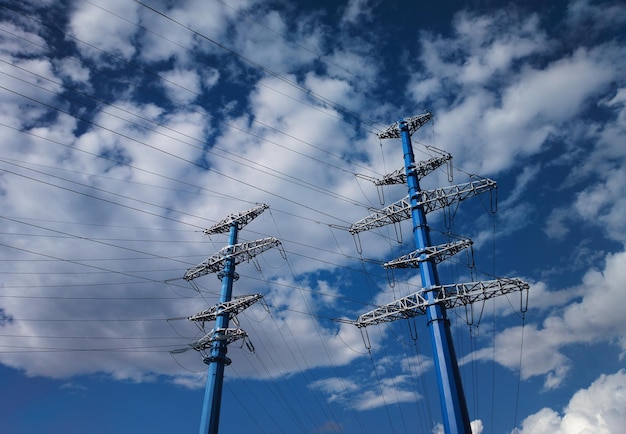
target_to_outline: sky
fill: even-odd
[[[220,423],[222,433],[442,433],[442,417],[428,327],[423,316],[359,329],[349,322],[362,314],[422,289],[417,269],[387,271],[381,264],[415,250],[409,221],[351,236],[349,225],[406,196],[406,185],[377,187],[372,181],[403,167],[402,145],[398,139],[380,140],[376,135],[400,119],[430,112],[434,118],[412,135],[417,160],[435,156],[430,145],[453,155],[452,161],[420,181],[427,190],[484,177],[496,180],[499,188],[427,215],[434,244],[468,236],[474,247],[437,266],[443,284],[518,277],[529,283],[528,301],[518,293],[447,311],[474,433],[619,433],[626,424],[626,169],[626,6],[623,2],[580,0],[546,2],[452,1],[429,3],[373,0],[321,1],[4,0],[0,5],[0,426],[2,433],[163,433],[199,431],[207,367],[191,345],[210,331],[186,319],[218,302],[221,284],[215,273],[187,282],[182,275],[229,244],[227,235],[204,235],[202,231],[228,216],[266,203],[270,208],[239,231],[240,243],[276,236],[282,244],[238,265],[233,295],[262,294],[264,298],[236,317],[248,338],[229,345]]]

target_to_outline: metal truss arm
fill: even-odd
[[[472,241],[468,239],[464,239],[453,243],[449,243],[437,246],[433,246],[418,250],[383,264],[383,268],[415,268],[419,267],[419,263],[434,259],[435,263],[439,263],[447,259],[468,247],[472,245]]]
[[[415,172],[418,179],[421,179],[431,173],[439,167],[452,159],[452,155],[446,152],[430,146],[425,146],[429,149],[442,155],[441,156],[432,158],[426,161],[420,161],[413,167],[408,168]],[[377,179],[373,180],[374,184],[378,186],[398,184],[403,184],[407,182],[407,177],[405,168],[401,168],[387,175],[386,175],[381,179]]]
[[[260,204],[260,205],[246,211],[232,214],[209,228],[204,230],[203,233],[207,235],[222,233],[228,233],[233,222],[237,222],[240,229],[259,215],[264,211],[270,207],[265,204]]]
[[[482,179],[477,181],[440,188],[432,190],[421,190],[418,205],[422,205],[425,213],[441,209],[453,203],[461,201],[478,194],[496,188],[497,184],[495,181],[488,179]],[[367,217],[351,225],[348,231],[353,234],[380,227],[405,220],[411,219],[411,205],[408,196],[380,210],[379,210]]]
[[[422,190],[420,203],[424,206],[424,212],[426,213],[446,207],[453,203],[462,201],[468,198],[493,189],[497,188],[497,183],[490,179],[485,178],[480,180],[467,183],[449,186],[432,190]]]
[[[441,303],[447,309],[462,306],[489,299],[498,296],[529,289],[529,285],[520,279],[514,278],[504,278],[496,280],[445,285],[435,286],[431,288],[422,290],[388,304],[379,307],[358,317],[354,324],[360,328],[368,326],[426,314],[427,307],[431,304]],[[431,291],[435,293],[434,301],[430,304],[426,298],[426,293]]]
[[[234,264],[238,264],[242,262],[246,261],[263,252],[281,244],[281,243],[276,237],[269,237],[264,239],[248,242],[240,243],[225,247],[217,253],[198,265],[187,270],[182,279],[189,281],[202,276],[215,272],[221,271],[225,264],[226,259],[234,257]]]
[[[218,328],[212,330],[204,336],[198,340],[189,344],[187,348],[178,349],[170,351],[171,354],[180,354],[192,349],[199,351],[204,351],[212,347],[213,342],[219,341],[223,341],[229,344],[237,340],[247,338],[248,336],[244,330],[240,328]]]
[[[432,118],[431,113],[427,113],[404,119],[408,126],[409,132],[411,135],[420,128]],[[397,121],[392,125],[382,132],[376,135],[381,139],[401,138],[400,121]]]
[[[411,206],[408,196],[382,209],[375,212],[369,216],[351,225],[347,230],[352,234],[356,234],[368,230],[409,219],[411,218]]]
[[[213,329],[207,334],[196,342],[189,344],[190,347],[198,351],[202,351],[211,348],[213,342],[219,341],[223,341],[229,344],[237,340],[247,338],[248,336],[244,330],[240,328],[220,328],[216,329]]]
[[[261,294],[248,295],[237,297],[233,300],[217,304],[199,313],[188,317],[187,319],[191,321],[202,322],[215,320],[218,315],[228,313],[231,318],[252,305],[263,297],[262,293]]]

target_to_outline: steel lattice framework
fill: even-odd
[[[254,348],[247,339],[247,334],[242,328],[229,328],[230,319],[239,326],[236,315],[262,298],[261,293],[232,298],[233,282],[239,278],[235,270],[237,264],[251,259],[263,252],[281,244],[277,238],[273,237],[247,242],[237,243],[239,230],[270,207],[263,203],[249,210],[232,214],[204,231],[205,235],[225,233],[229,233],[229,244],[200,264],[187,270],[182,279],[189,281],[211,273],[217,273],[217,277],[222,281],[219,303],[197,314],[187,317],[188,320],[198,323],[203,332],[206,321],[215,321],[215,327],[196,342],[189,344],[189,348],[171,351],[173,354],[193,349],[203,354],[203,361],[208,365],[208,369],[200,428],[202,434],[218,434],[224,372],[225,365],[231,365],[231,359],[226,356],[229,343],[243,339],[249,350],[254,353]]]
[[[527,290],[529,289],[529,285],[520,279],[514,278],[504,278],[495,280],[434,286],[414,293],[377,308],[358,317],[354,324],[360,328],[372,325],[404,319],[426,314],[426,310],[430,305],[438,303],[442,304],[448,309],[471,304],[476,302],[488,300],[494,297]],[[434,301],[429,302],[426,297],[427,292],[434,292],[435,296]]]
[[[452,159],[452,155],[444,151],[438,149],[432,146],[426,146],[426,148],[441,155],[441,156],[432,158],[426,161],[419,161],[416,165],[409,168],[410,171],[414,171],[419,180],[423,178],[444,164]],[[405,184],[407,180],[406,170],[404,167],[384,176],[380,179],[373,179],[374,184],[377,186],[400,184]]]
[[[348,321],[360,328],[425,314],[432,343],[442,408],[444,430],[448,434],[471,433],[470,420],[446,311],[451,308],[468,305],[502,295],[528,290],[529,285],[519,279],[509,278],[487,281],[441,285],[437,271],[437,264],[468,247],[472,244],[469,239],[432,247],[426,213],[444,208],[476,195],[496,188],[496,182],[485,178],[475,179],[471,182],[430,190],[421,190],[420,179],[451,159],[450,155],[441,151],[440,156],[421,163],[416,163],[410,136],[432,118],[429,112],[414,117],[401,119],[379,134],[380,139],[401,138],[404,158],[404,175],[401,169],[374,181],[377,186],[407,182],[408,196],[380,210],[374,210],[373,214],[351,225],[347,230],[354,235],[369,230],[411,219],[413,224],[413,236],[417,250],[383,265],[387,268],[419,268],[423,288],[419,291],[361,315],[354,321]]]
[[[264,211],[270,207],[265,204],[260,204],[258,206],[240,213],[235,213],[230,215],[214,225],[204,230],[203,233],[207,235],[222,233],[228,233],[233,222],[237,222],[240,229],[259,215]]]
[[[408,128],[409,134],[412,134],[420,128],[429,121],[432,117],[431,113],[425,113],[416,116],[404,119],[403,122],[407,124]],[[400,121],[397,121],[389,127],[384,131],[377,134],[379,139],[386,139],[401,138]]]
[[[449,258],[472,245],[472,241],[468,239],[464,239],[456,242],[436,246],[432,246],[419,250],[413,252],[383,264],[383,267],[390,269],[391,268],[418,268],[420,263],[431,260],[435,261],[435,263],[439,263]]]
[[[246,295],[237,297],[233,300],[217,304],[203,311],[188,317],[187,319],[191,321],[200,322],[212,321],[216,319],[218,315],[229,314],[231,318],[252,305],[264,296],[261,294],[255,294],[251,295]]]
[[[429,190],[421,190],[419,194],[420,198],[416,205],[421,205],[426,213],[444,208],[454,203],[493,189],[497,187],[497,183],[489,179],[485,178],[480,180]],[[410,197],[406,197],[390,205],[351,225],[348,231],[354,234],[410,219],[412,219]]]
[[[211,348],[213,342],[222,341],[228,344],[237,340],[247,338],[248,336],[244,330],[240,328],[217,328],[213,329],[203,337],[194,343],[189,344],[192,348],[198,351],[202,351]]]
[[[235,265],[248,260],[263,252],[281,244],[280,240],[274,237],[269,237],[263,239],[231,245],[223,248],[217,253],[198,265],[187,270],[182,279],[189,281],[208,274],[221,271],[224,267],[227,259],[234,258]]]

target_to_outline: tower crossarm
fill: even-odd
[[[472,241],[468,239],[464,239],[454,242],[436,246],[427,247],[413,252],[383,264],[383,268],[417,268],[422,261],[434,260],[437,264],[449,258],[472,245]]]
[[[366,327],[370,325],[378,324],[417,316],[426,314],[426,310],[428,303],[423,292],[417,292],[407,296],[396,300],[391,303],[381,306],[371,311],[361,315],[355,320],[355,325],[360,328]]]
[[[404,168],[400,168],[391,173],[385,175],[380,179],[371,178],[375,186],[380,186],[389,185],[402,184],[406,183],[406,174]]]
[[[446,152],[431,146],[425,146],[429,149],[441,155],[428,160],[419,162],[414,166],[413,166],[408,169],[415,172],[418,179],[421,179],[431,173],[439,167],[452,159],[452,155]],[[401,168],[393,172],[373,181],[376,186],[402,184],[407,182],[407,177],[405,168]]]
[[[202,322],[215,320],[218,315],[228,313],[231,318],[252,305],[263,297],[262,293],[261,294],[247,295],[237,297],[230,301],[220,303],[194,315],[188,317],[187,319],[191,321]]]
[[[459,202],[468,198],[493,189],[497,187],[497,183],[490,179],[485,178],[467,183],[454,185],[431,190],[422,190],[420,193],[422,199],[418,202],[423,205],[425,213],[441,209],[454,203]]]
[[[424,289],[377,308],[358,317],[354,324],[360,328],[368,326],[427,314],[426,310],[429,305],[440,303],[448,309],[490,299],[501,295],[528,290],[530,286],[519,278],[503,278],[495,280],[434,286],[428,289]],[[431,291],[435,293],[434,301],[430,304],[426,297],[426,293]]]
[[[375,211],[373,214],[360,220],[349,227],[348,231],[353,234],[387,225],[409,219],[411,218],[411,206],[408,196],[380,210]]]
[[[209,228],[206,229],[202,232],[207,235],[222,233],[228,233],[233,222],[237,222],[240,229],[250,222],[267,209],[270,207],[265,204],[261,204],[246,211],[232,214],[222,220]]]
[[[237,340],[248,337],[247,333],[242,328],[219,328],[217,329],[213,329],[207,334],[196,342],[189,344],[193,349],[200,351],[209,349],[215,341],[223,341],[229,344]]]
[[[412,134],[420,128],[432,118],[432,114],[427,112],[419,115],[404,119],[402,122],[405,122],[408,126],[410,135]],[[400,125],[401,121],[397,121],[392,125],[382,132],[376,135],[381,139],[401,138]]]
[[[441,302],[445,304],[446,308],[451,308],[468,305],[480,301],[484,301],[499,296],[515,292],[527,291],[529,288],[529,284],[518,278],[502,278],[494,280],[443,285],[432,289],[437,291],[436,302]]]
[[[441,209],[453,203],[462,201],[470,197],[495,188],[497,185],[495,181],[486,178],[467,183],[454,185],[437,189],[420,191],[420,198],[417,205],[422,205],[425,213]],[[348,229],[350,233],[354,234],[412,218],[411,217],[411,205],[408,196],[390,205],[351,225]]]
[[[226,246],[217,253],[198,265],[187,270],[182,279],[189,281],[202,276],[215,272],[221,271],[224,267],[226,259],[231,257],[235,257],[235,265],[246,261],[263,252],[281,244],[281,243],[276,237],[269,237],[263,239]]]

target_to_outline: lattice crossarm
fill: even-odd
[[[416,116],[404,119],[403,122],[407,124],[409,132],[411,135],[420,128],[432,118],[431,113],[425,113]],[[381,139],[401,138],[400,125],[400,120],[392,125],[382,132],[376,135]]]
[[[183,279],[189,281],[194,279],[211,273],[220,271],[223,267],[224,263],[224,257],[220,251],[198,265],[187,270],[187,271],[183,277]]]
[[[462,201],[470,197],[492,189],[497,187],[496,182],[489,179],[482,179],[477,181],[440,188],[432,190],[423,190],[419,192],[420,198],[418,205],[422,205],[426,213],[431,212],[446,207],[453,203]],[[411,206],[408,196],[370,215],[351,225],[348,230],[352,235],[368,230],[409,219],[411,218]]]
[[[371,325],[394,321],[399,319],[403,319],[425,314],[428,303],[420,291],[397,300],[393,302],[379,307],[358,317],[354,324],[360,328]]]
[[[264,296],[261,294],[256,294],[252,295],[248,295],[236,297],[235,299],[215,305],[204,311],[188,317],[187,319],[191,321],[202,322],[215,320],[219,314],[229,313],[229,318],[231,318],[249,307],[257,301],[261,299]]]
[[[444,156],[436,157],[430,159],[426,161],[420,161],[414,166],[410,167],[409,171],[413,171],[420,180],[448,161],[452,158],[451,154],[441,151],[439,151],[445,154]],[[373,181],[376,186],[393,185],[407,183],[407,177],[405,167],[398,169],[393,172]]]
[[[191,348],[197,351],[201,351],[207,349],[211,347],[211,339],[213,334],[213,330],[201,338],[197,341],[190,344],[189,345]]]
[[[430,151],[440,155],[427,160],[418,162],[415,168],[416,174],[419,180],[423,178],[438,168],[452,159],[452,155],[445,151],[439,149],[433,146],[425,146]]]
[[[248,336],[244,330],[239,328],[220,328],[216,329],[213,329],[203,337],[197,341],[190,344],[190,347],[198,351],[202,351],[211,348],[213,342],[219,341],[223,341],[228,344],[240,339],[247,338]]]
[[[358,317],[354,324],[360,328],[368,326],[426,314],[427,307],[433,304],[441,303],[448,309],[490,299],[497,296],[528,290],[530,286],[519,278],[503,278],[495,280],[434,286],[417,292],[399,299],[393,302],[379,307]],[[436,296],[430,304],[426,298],[426,292],[433,292]]]
[[[440,209],[444,208],[455,202],[459,202],[468,198],[493,189],[497,187],[497,183],[489,179],[481,179],[481,180],[430,190],[424,190],[420,191],[420,204],[424,207],[424,212],[428,213]]]
[[[411,207],[408,196],[390,205],[351,225],[348,231],[353,235],[358,233],[364,231],[384,226],[389,224],[406,220],[411,218]]]
[[[212,341],[224,341],[229,344],[237,340],[247,338],[248,336],[244,330],[240,328],[218,328],[220,329],[215,329],[215,333],[213,335]]]
[[[383,264],[383,267],[387,269],[404,268],[418,268],[421,261],[420,258],[424,250],[417,250],[390,261]]]
[[[440,302],[444,304],[446,308],[451,308],[468,305],[476,302],[488,300],[495,297],[512,293],[524,291],[529,289],[529,284],[520,279],[516,278],[503,278],[495,280],[444,285],[432,288],[436,291],[436,302]]]
[[[229,232],[231,226],[233,222],[237,222],[239,228],[241,228],[250,222],[267,209],[270,207],[264,203],[259,205],[246,211],[232,214],[222,220],[209,228],[204,230],[203,233],[207,235]]]
[[[439,263],[451,257],[470,246],[473,244],[471,240],[467,239],[463,239],[455,242],[435,246],[427,247],[423,249],[415,251],[383,264],[383,267],[388,269],[393,268],[417,268],[421,262],[432,260],[436,263]]]
[[[183,278],[188,281],[202,276],[208,274],[221,271],[224,267],[226,259],[230,258],[234,256],[236,264],[246,261],[263,252],[281,244],[281,243],[276,237],[270,237],[259,240],[246,242],[224,247],[220,251],[197,266],[190,269],[186,272]]]
[[[280,240],[274,237],[268,237],[263,239],[247,242],[225,247],[221,251],[225,257],[235,256],[235,264],[238,264],[247,261],[261,253],[281,244]]]
[[[374,185],[379,186],[401,184],[406,183],[406,176],[404,168],[400,168],[389,174],[383,176],[383,178],[374,180]]]

